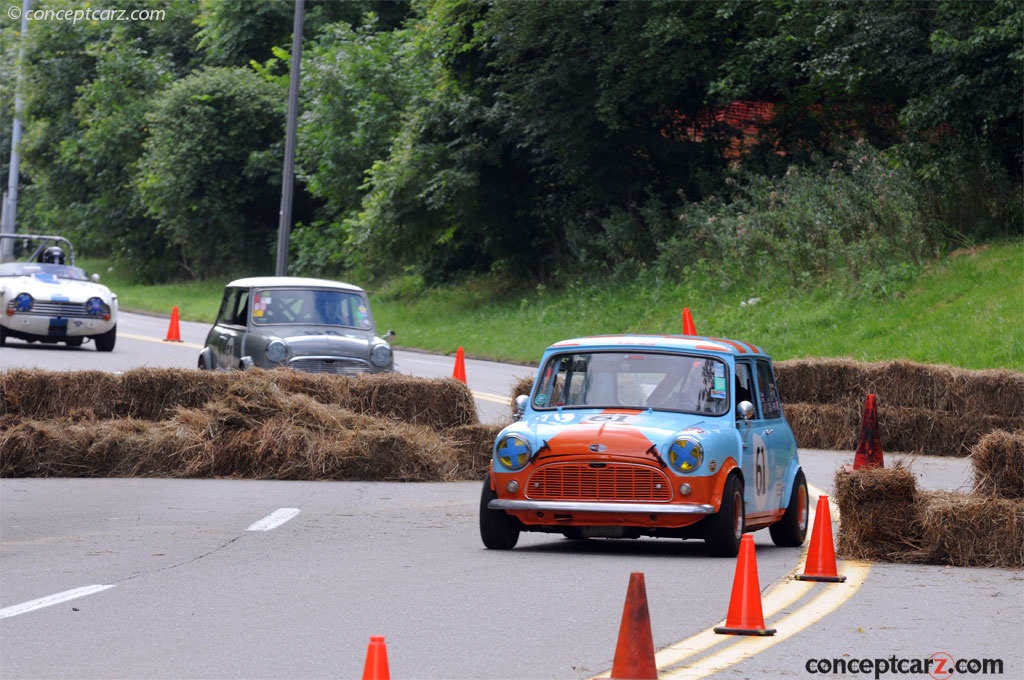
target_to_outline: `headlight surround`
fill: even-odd
[[[509,470],[517,471],[526,466],[531,456],[531,448],[527,440],[520,435],[510,434],[499,439],[495,446],[496,461]]]
[[[678,437],[668,449],[668,462],[675,471],[682,473],[690,473],[696,471],[702,464],[704,457],[704,452],[701,443],[695,439],[688,437]]]
[[[378,344],[373,347],[370,354],[370,359],[374,366],[384,368],[392,361],[392,350],[387,344]]]
[[[7,315],[10,316],[16,313],[25,313],[30,312],[34,304],[34,298],[28,293],[21,293],[8,303],[6,310]]]
[[[273,339],[268,344],[266,350],[266,356],[268,360],[277,363],[284,361],[288,355],[288,347],[286,343],[279,339]]]

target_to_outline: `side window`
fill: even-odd
[[[781,417],[781,404],[776,385],[773,369],[769,361],[757,361],[758,391],[761,411],[765,419],[773,419]]]
[[[217,324],[227,324],[229,325],[234,323],[235,310],[235,306],[237,299],[238,290],[231,288],[225,289],[220,308],[218,313],[217,320]]]
[[[755,393],[753,371],[752,367],[749,363],[737,361],[735,368],[735,397],[734,402],[737,406],[741,401],[748,401],[755,405],[755,411],[757,411],[757,403],[754,397]]]
[[[239,290],[238,293],[234,318],[234,324],[241,326],[247,326],[247,320],[248,296],[248,290]]]

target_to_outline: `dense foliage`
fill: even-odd
[[[429,0],[407,2],[306,0],[292,272],[374,279],[410,275],[428,284],[475,272],[509,273],[531,280],[590,271],[688,277],[736,260],[785,263],[772,273],[796,285],[842,275],[869,292],[883,272],[913,268],[952,245],[1020,231],[1024,144],[1024,6],[1011,0],[749,2]],[[90,251],[131,262],[141,280],[270,272],[276,243],[293,4],[279,0],[165,0],[160,18],[146,21],[33,21],[22,46],[15,21],[0,25],[2,128],[12,115],[16,52],[22,47],[25,108],[19,231],[64,232]],[[33,9],[75,9],[75,0],[38,0]],[[119,8],[153,8],[143,0],[125,0]],[[10,138],[0,142],[5,177]],[[764,115],[733,115],[739,104]]]

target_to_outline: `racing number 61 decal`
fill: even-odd
[[[763,438],[758,434],[754,434],[753,439],[754,461],[754,476],[753,480],[754,504],[757,511],[766,510],[769,484],[769,470],[767,456],[767,447]]]

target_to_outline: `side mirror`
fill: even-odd
[[[514,414],[516,419],[521,419],[525,412],[526,407],[528,403],[529,397],[521,394],[516,397],[514,402],[515,406],[515,412]]]
[[[743,400],[737,406],[737,413],[740,419],[747,421],[753,419],[756,413],[754,406],[750,401]]]
[[[392,330],[388,330],[383,337],[384,340],[389,340],[392,338],[397,337],[397,334]]]
[[[97,283],[100,281],[100,275],[97,273],[93,273],[90,278],[92,282]]]

